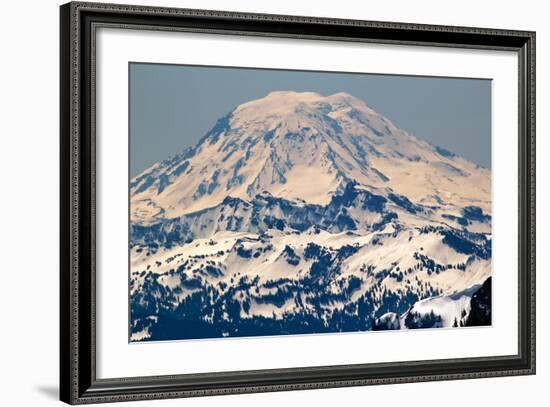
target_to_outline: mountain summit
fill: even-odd
[[[150,223],[159,219],[174,218],[218,205],[228,196],[249,200],[264,192],[285,199],[321,205],[327,204],[335,193],[352,181],[363,187],[384,188],[404,195],[413,201],[427,205],[453,205],[459,207],[475,205],[490,213],[490,172],[446,150],[419,139],[399,128],[364,102],[346,93],[339,93],[327,96],[311,92],[275,91],[262,98],[241,104],[217,122],[196,145],[169,159],[152,166],[131,180],[131,216],[133,222]]]

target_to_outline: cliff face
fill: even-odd
[[[492,290],[491,283],[491,277],[488,277],[476,293],[473,294],[471,302],[471,310],[469,315],[465,322],[465,326],[484,326],[491,325],[491,309],[492,299],[491,294]]]

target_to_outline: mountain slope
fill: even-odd
[[[420,300],[412,305],[404,314],[400,315],[394,312],[389,312],[376,319],[373,329],[378,330],[412,329],[425,328],[476,326],[484,326],[491,325],[491,276],[481,284],[477,284],[463,290],[447,295],[442,295]]]
[[[345,93],[341,93],[325,97],[316,93],[274,92],[261,99],[242,104],[217,122],[197,145],[168,160],[156,164],[131,180],[132,221],[150,222],[154,219],[175,217],[219,204],[227,195],[248,200],[264,190],[277,197],[302,200],[314,204],[326,204],[341,185],[353,180],[363,186],[389,188],[415,201],[427,204],[475,205],[490,213],[490,172],[445,150],[418,139],[402,130],[359,100]]]

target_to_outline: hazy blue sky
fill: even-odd
[[[459,154],[476,163],[489,168],[491,163],[491,80],[316,72],[210,67],[132,63],[130,67],[130,132],[131,176],[135,175],[156,162],[178,153],[183,149],[196,143],[215,123],[218,118],[226,114],[241,103],[262,97],[275,90],[311,91],[326,95],[344,91],[363,100],[371,107],[391,120],[399,127],[421,138]]]

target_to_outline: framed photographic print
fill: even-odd
[[[61,5],[61,400],[73,404],[531,374],[535,373],[535,36],[532,32],[87,3]]]

